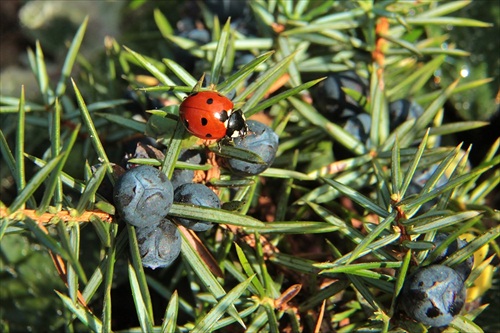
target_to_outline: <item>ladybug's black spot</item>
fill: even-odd
[[[209,133],[205,135],[206,138],[210,138],[213,136]]]
[[[213,103],[213,99],[212,98],[208,98],[206,102],[206,103],[210,105],[211,104]]]
[[[202,116],[201,121],[202,126],[206,126],[208,123],[208,122],[207,118],[203,117]]]
[[[218,118],[221,122],[225,122],[229,117],[228,116],[228,112],[225,110],[221,110],[218,114]]]

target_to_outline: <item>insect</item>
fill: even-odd
[[[247,131],[247,127],[245,118],[241,110],[233,110],[233,104],[231,100],[215,91],[201,91],[190,94],[180,105],[179,112],[182,121],[188,131],[199,138],[212,140],[229,139],[245,135]]]

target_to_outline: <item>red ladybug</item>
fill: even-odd
[[[233,138],[246,135],[247,127],[244,115],[241,110],[237,110],[233,111],[233,102],[226,97],[214,91],[202,91],[196,92],[190,95],[180,104],[179,113],[180,117],[186,128],[190,133],[200,138],[205,139],[216,140],[224,138]]]

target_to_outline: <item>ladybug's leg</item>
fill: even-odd
[[[229,144],[232,140],[232,138],[227,136],[225,136],[225,137],[217,141],[217,144],[219,153],[221,153],[222,149],[222,146],[225,145]]]

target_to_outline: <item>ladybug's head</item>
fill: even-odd
[[[238,109],[231,113],[226,123],[226,137],[231,138],[241,137],[246,135],[248,129],[244,115],[242,111]]]

